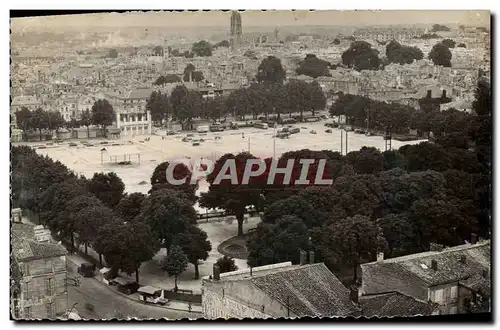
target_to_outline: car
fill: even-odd
[[[83,263],[77,268],[78,273],[84,277],[94,277],[94,272],[95,274],[96,267],[94,264],[88,263]]]
[[[291,134],[295,134],[300,132],[300,128],[296,127],[291,127],[293,128],[289,128],[289,133]]]
[[[166,132],[167,137],[168,136],[174,135],[177,133],[174,131],[170,130]]]
[[[134,282],[129,282],[125,284],[118,284],[117,288],[118,290],[119,291],[128,295],[135,293],[139,289],[140,285],[138,283]]]
[[[356,134],[363,134],[366,132],[364,130],[360,129],[355,129],[354,132]]]
[[[69,143],[69,147],[76,147],[79,146],[75,143]]]
[[[185,138],[182,138],[182,142],[187,142],[191,141],[191,138],[187,137],[183,137]]]
[[[318,133],[314,130],[312,130],[311,129],[310,134],[316,134]]]
[[[374,136],[374,133],[370,132],[366,132],[366,136]]]
[[[325,132],[328,133],[332,133],[332,130],[330,129],[326,129]]]
[[[200,142],[194,142],[193,141],[192,146],[200,146]]]

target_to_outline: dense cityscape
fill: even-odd
[[[11,178],[11,242],[10,285],[11,319],[21,320],[197,319],[335,317],[413,317],[480,313],[491,317],[492,105],[490,82],[490,12],[471,12],[472,20],[451,24],[446,20],[425,24],[357,26],[268,24],[261,26],[245,25],[252,12],[220,12],[224,26],[182,28],[156,24],[124,27],[131,14],[100,14],[102,22],[124,20],[122,29],[90,24],[91,15],[74,15],[80,19],[89,16],[88,28],[61,24],[51,28],[47,17],[11,18]],[[172,18],[175,13],[159,12],[156,17]],[[271,13],[261,12],[262,20],[273,20]]]

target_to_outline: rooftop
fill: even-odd
[[[428,302],[420,301],[398,292],[390,292],[386,293],[362,296],[359,298],[359,302],[362,309],[363,316],[368,317],[374,317],[378,316],[389,317],[403,317],[421,315],[431,315],[437,306]]]
[[[275,300],[286,306],[290,305],[290,310],[299,317],[308,316],[347,316],[360,311],[358,307],[350,300],[350,292],[328,269],[323,263],[309,264],[301,266],[299,265],[292,265],[290,262],[253,268],[250,276],[250,269],[221,274],[220,281],[232,281],[245,280],[249,281]]]
[[[433,251],[420,253],[363,264],[361,266],[364,274],[367,269],[372,276],[380,270],[385,273],[390,271],[416,277],[431,286],[456,281],[464,280],[479,273],[484,270],[490,271],[491,263],[491,248],[490,241],[488,240],[473,244],[466,244],[445,249],[441,251]],[[437,270],[432,269],[432,263],[433,259],[437,264]]]
[[[37,242],[35,238],[35,225],[24,223],[12,223],[11,231],[12,233],[12,254],[16,261],[24,261],[40,259],[66,255],[67,251],[63,246],[53,242]]]

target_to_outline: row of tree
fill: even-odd
[[[38,131],[41,142],[42,138],[42,132],[46,130],[52,133],[63,127],[70,128],[84,126],[86,126],[88,131],[91,125],[95,125],[100,127],[104,135],[106,131],[106,127],[111,125],[115,120],[115,113],[113,107],[107,100],[103,99],[95,102],[90,110],[86,110],[82,112],[78,121],[74,118],[69,122],[65,121],[60,112],[56,111],[46,111],[40,108],[36,109],[35,111],[31,111],[25,107],[23,107],[16,112],[16,124],[23,132],[26,139],[26,134],[31,131]]]

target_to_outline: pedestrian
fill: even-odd
[[[190,302],[189,300],[188,305],[188,309],[190,313],[192,310],[191,300]]]
[[[244,133],[242,133],[242,137],[244,140],[245,136],[244,138]]]

